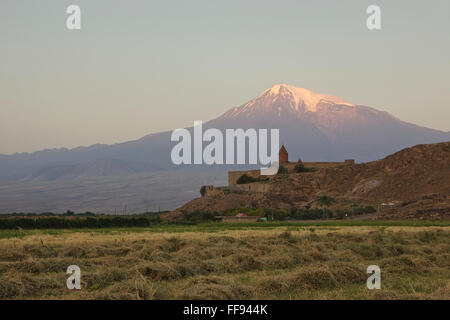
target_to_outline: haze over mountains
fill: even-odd
[[[0,155],[0,212],[25,211],[52,211],[59,212],[67,210],[86,211],[86,210],[111,212],[112,208],[128,206],[130,212],[174,208],[197,195],[200,184],[226,184],[226,166],[215,166],[208,168],[187,166],[175,167],[171,162],[170,154],[174,144],[170,140],[171,131],[146,135],[139,140],[111,145],[96,145],[71,149],[59,149],[9,155]],[[273,86],[242,106],[233,108],[214,120],[204,123],[204,128],[231,129],[235,128],[280,129],[280,142],[286,146],[291,160],[318,161],[340,161],[353,157],[358,162],[376,160],[403,148],[419,144],[450,141],[450,133],[427,128],[404,122],[387,113],[369,107],[356,105],[335,96],[320,94],[304,89],[282,84]],[[160,182],[155,185],[149,180],[153,179]],[[158,192],[164,186],[165,193]],[[76,188],[76,194],[70,194]]]

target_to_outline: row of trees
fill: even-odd
[[[128,227],[147,227],[161,222],[160,216],[156,215],[154,216],[118,216],[86,217],[79,217],[75,216],[71,217],[53,217],[49,216],[43,217],[16,217],[0,218],[0,229],[14,229],[18,228],[27,229],[65,229],[88,228]]]
[[[183,212],[183,217],[184,221],[189,222],[194,222],[208,221],[212,221],[216,219],[216,216],[221,215],[217,212],[212,212],[206,211],[208,212],[200,211],[194,211],[190,212]]]
[[[280,221],[285,220],[303,220],[336,219],[343,219],[354,216],[363,214],[367,214],[376,212],[375,208],[371,206],[354,206],[351,208],[338,209],[333,211],[324,206],[321,208],[300,208],[294,207],[281,209],[263,208],[265,209],[259,208],[260,209],[242,207],[224,210],[220,212],[209,212],[202,211],[184,212],[183,215],[184,221],[194,223],[204,221],[214,221],[217,216],[233,216],[239,213],[244,213],[249,216],[259,216],[266,217],[269,221],[276,220]],[[332,203],[334,200],[326,199],[322,199],[321,203]]]
[[[112,214],[99,213],[95,213],[88,211],[81,213],[75,213],[74,211],[68,210],[64,213],[60,213],[46,212],[38,213],[32,212],[26,213],[22,212],[4,213],[0,213],[0,217],[39,217],[70,217],[74,216],[79,217],[110,217]],[[168,212],[170,212],[166,210],[164,211],[160,211],[156,212],[148,211],[141,213],[129,215],[127,216],[153,216]],[[116,216],[124,216],[120,214]]]
[[[267,220],[276,220],[280,221],[287,220],[309,220],[332,219],[344,219],[352,216],[357,214],[350,209],[339,209],[335,211],[330,210],[326,208],[322,209],[317,208],[311,209],[297,208],[293,207],[288,210],[284,209],[273,209],[269,212],[264,215],[269,219]],[[357,212],[360,214],[372,213],[376,211],[371,205],[366,207],[360,207]]]

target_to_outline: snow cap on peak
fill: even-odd
[[[299,118],[308,112],[317,112],[318,104],[323,103],[345,105],[349,107],[355,107],[355,105],[335,96],[326,94],[319,94],[304,88],[298,88],[294,86],[285,84],[277,84],[265,90],[256,97],[242,106],[231,109],[222,116],[226,118],[243,117],[248,118],[257,115],[274,112],[279,116],[282,114],[297,115]]]
[[[315,112],[318,104],[322,101],[326,101],[338,104],[344,104],[350,106],[354,106],[354,104],[347,102],[343,99],[338,97],[326,94],[319,94],[304,88],[298,88],[294,86],[285,84],[277,84],[267,89],[260,94],[259,97],[266,95],[290,95],[294,100],[296,107],[303,103],[307,111]]]

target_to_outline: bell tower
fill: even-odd
[[[285,147],[282,145],[279,151],[279,164],[284,164],[288,163],[288,153]]]

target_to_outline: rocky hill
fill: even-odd
[[[337,199],[339,203],[345,203],[349,201],[357,203],[370,203],[377,206],[380,211],[378,218],[437,218],[450,218],[450,142],[434,144],[420,145],[405,149],[380,160],[358,164],[315,168],[313,172],[295,173],[291,171],[286,174],[281,174],[271,177],[268,181],[258,182],[226,188],[209,188],[204,196],[193,200],[167,215],[168,218],[176,218],[182,211],[193,211],[197,210],[216,211],[237,207],[270,208],[284,208],[292,206],[314,206],[314,201],[318,196],[325,195],[331,196]],[[248,186],[258,184],[265,187],[260,188],[261,192],[245,191]],[[255,191],[259,188],[250,188]]]

